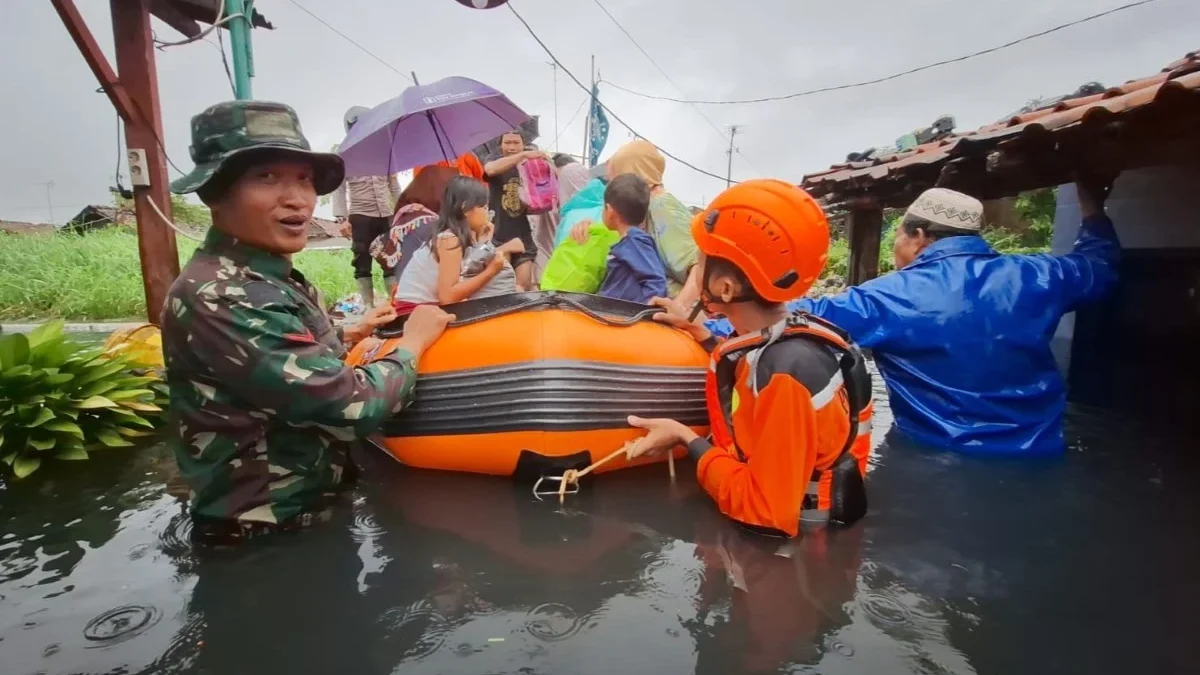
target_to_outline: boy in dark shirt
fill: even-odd
[[[646,304],[654,297],[665,297],[667,293],[665,268],[653,239],[643,228],[649,207],[650,189],[646,181],[636,174],[622,174],[612,179],[606,187],[604,197],[603,221],[608,228],[620,234],[621,238],[610,250],[605,277],[598,294],[602,296]]]

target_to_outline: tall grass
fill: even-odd
[[[141,320],[146,314],[136,235],[130,231],[114,228],[84,235],[60,234],[41,236],[0,234],[0,321],[40,320],[55,317],[73,321]],[[314,284],[324,292],[327,303],[355,291],[349,251],[303,251],[295,257],[296,266]],[[178,241],[181,267],[191,256],[198,243],[181,237]]]

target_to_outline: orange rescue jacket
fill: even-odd
[[[697,462],[697,478],[725,515],[747,525],[794,538],[803,524],[850,523],[865,514],[866,500],[863,483],[869,451],[872,412],[870,376],[860,351],[833,325],[806,314],[796,314],[758,333],[727,339],[714,349],[707,379],[706,393],[712,432],[711,439],[698,439],[689,445],[689,453]]]

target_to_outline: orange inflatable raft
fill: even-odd
[[[645,432],[628,426],[627,416],[676,418],[702,435],[709,433],[703,386],[709,355],[689,336],[650,319],[657,308],[584,294],[540,292],[513,294],[463,302],[444,307],[457,317],[441,338],[421,357],[413,403],[386,423],[377,442],[398,461],[415,467],[507,476],[530,480],[583,468]],[[381,339],[368,339],[355,346],[346,359],[352,365],[364,364],[389,351],[403,331],[401,322],[378,331]],[[665,456],[627,461],[621,456],[596,470],[602,472],[664,460]],[[683,447],[674,450],[678,458],[685,454]]]

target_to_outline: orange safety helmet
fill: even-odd
[[[695,216],[691,224],[691,233],[700,250],[706,255],[728,260],[743,272],[758,295],[769,302],[785,302],[802,296],[811,286],[821,272],[827,259],[830,240],[828,221],[822,209],[808,193],[794,185],[775,179],[757,179],[744,182],[725,190],[713,200],[706,210]]]

